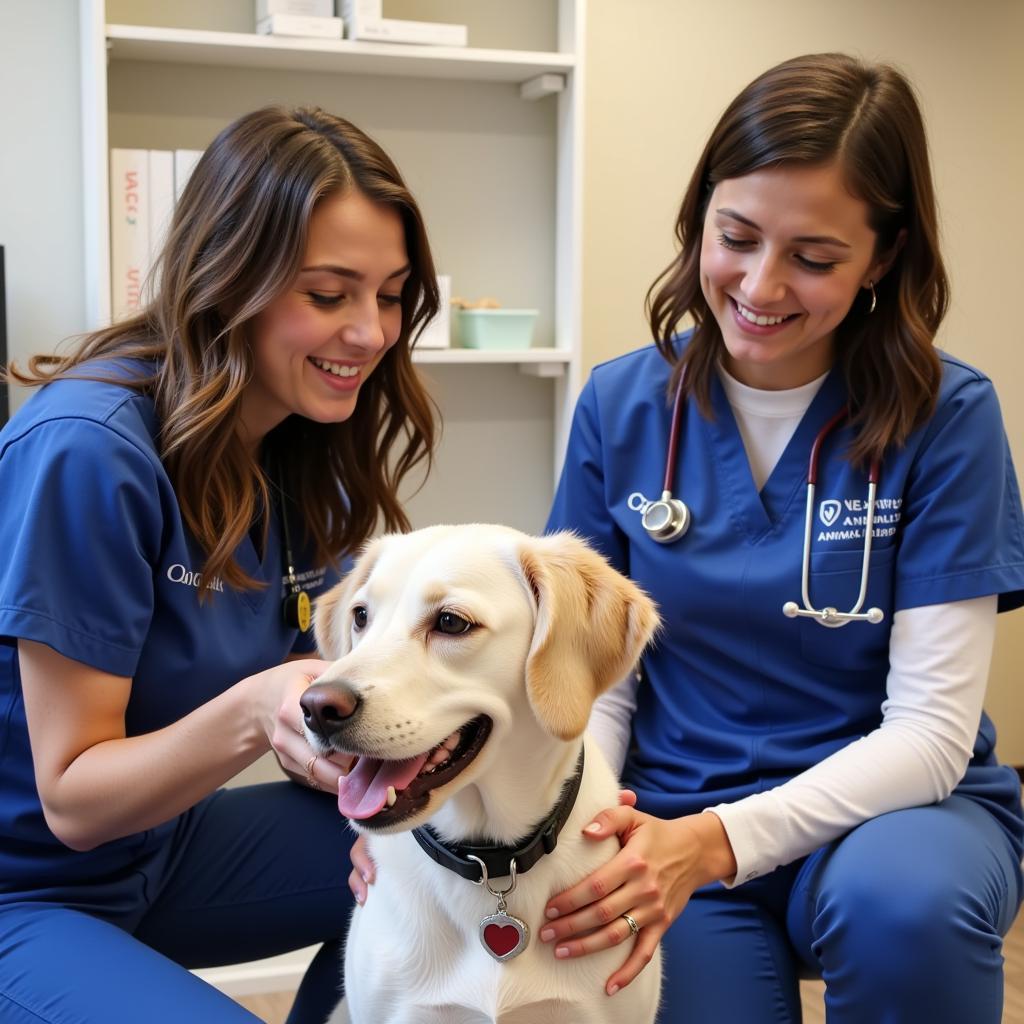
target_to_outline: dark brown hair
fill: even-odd
[[[689,183],[674,229],[681,251],[647,292],[647,312],[656,345],[674,367],[671,389],[684,373],[684,388],[710,416],[710,383],[723,347],[721,333],[700,289],[700,255],[705,213],[713,189],[722,180],[738,178],[768,166],[838,164],[849,192],[869,206],[869,225],[877,234],[876,257],[881,257],[902,242],[891,268],[876,285],[877,309],[872,315],[857,302],[836,330],[836,352],[845,374],[855,436],[849,455],[858,465],[905,441],[911,430],[933,412],[942,369],[932,342],[948,305],[948,282],[939,250],[936,207],[922,115],[910,84],[900,72],[887,65],[866,63],[840,53],[797,57],[772,68],[750,83],[727,108],[711,135]],[[680,357],[674,338],[686,313],[696,323],[691,341]]]
[[[160,424],[159,451],[175,488],[185,524],[208,556],[203,573],[243,589],[257,586],[232,557],[256,518],[270,507],[270,480],[238,434],[240,399],[254,369],[250,338],[252,319],[296,278],[304,255],[310,218],[321,200],[353,189],[400,212],[411,271],[403,288],[401,336],[362,385],[354,414],[343,423],[320,424],[292,414],[263,441],[263,465],[280,467],[278,484],[301,513],[301,521],[321,560],[333,560],[363,543],[381,520],[388,531],[410,528],[396,493],[405,474],[425,458],[428,470],[435,442],[435,409],[411,362],[411,346],[421,327],[437,313],[439,301],[435,272],[420,211],[394,163],[375,142],[348,121],[315,108],[285,109],[270,106],[239,118],[221,132],[201,157],[178,203],[168,237],[154,274],[160,290],[140,314],[83,338],[69,355],[33,356],[27,373],[8,367],[9,378],[31,386],[66,376],[109,379],[85,364],[104,358],[139,358],[152,364],[152,373],[130,383],[153,396]]]

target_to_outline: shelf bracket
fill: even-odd
[[[556,378],[564,375],[566,368],[565,364],[560,362],[538,362],[536,363],[522,363],[518,364],[519,370],[524,375],[542,378]]]
[[[553,73],[544,73],[522,83],[520,87],[520,97],[525,100],[533,101],[562,92],[565,88],[566,80],[564,75]]]

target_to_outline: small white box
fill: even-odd
[[[333,13],[343,18],[350,31],[350,38],[358,38],[358,35],[351,35],[352,30],[358,33],[364,24],[380,21],[383,17],[382,8],[382,0],[336,0],[336,9]]]
[[[334,17],[334,0],[256,0],[256,20],[260,21],[271,15],[277,14],[319,17]]]
[[[366,22],[362,25],[358,36],[353,36],[350,31],[349,38],[358,38],[365,41],[371,41],[455,47],[466,47],[468,42],[468,30],[467,25],[448,23],[423,22],[400,19],[382,19],[375,22]]]
[[[354,40],[459,47],[465,47],[468,42],[468,29],[466,25],[448,23],[413,21],[401,19],[388,19],[381,16],[382,5],[380,0],[338,0],[338,12],[345,20],[347,38]]]
[[[451,347],[451,277],[447,275],[438,275],[437,279],[439,295],[439,307],[437,316],[426,324],[415,343],[415,349],[438,349]]]
[[[257,33],[267,35],[339,40],[343,37],[343,22],[341,18],[331,17],[273,14],[257,22]]]

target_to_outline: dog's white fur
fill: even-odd
[[[569,533],[536,539],[502,526],[435,527],[405,535],[390,535],[371,544],[347,579],[316,603],[316,636],[324,657],[336,660],[316,684],[345,683],[361,700],[359,722],[345,744],[351,752],[397,761],[427,750],[482,713],[493,721],[493,730],[475,760],[453,780],[431,792],[427,807],[386,834],[361,827],[378,870],[365,905],[354,910],[345,953],[345,1000],[327,1024],[369,1024],[643,1024],[654,1020],[661,989],[660,950],[632,984],[610,998],[604,991],[606,980],[624,962],[633,944],[631,938],[603,952],[566,960],[555,959],[554,944],[539,942],[546,902],[610,860],[619,849],[617,838],[589,841],[580,832],[596,813],[617,803],[618,783],[594,742],[583,737],[593,700],[632,669],[659,622],[651,600]],[[409,830],[427,822],[448,842],[512,843],[528,835],[556,804],[585,741],[586,763],[581,789],[554,851],[519,878],[507,911],[527,922],[532,934],[525,952],[505,963],[495,962],[480,945],[478,923],[497,908],[485,890],[435,863],[418,846]],[[441,610],[452,611],[478,625],[464,636],[450,637],[430,629]],[[365,606],[369,619],[362,630],[353,629],[353,607]]]

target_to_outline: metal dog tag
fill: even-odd
[[[503,905],[503,901],[499,901],[498,911],[482,919],[479,926],[480,941],[492,958],[499,962],[505,962],[514,958],[526,949],[530,938],[529,927],[521,920],[507,913]]]
[[[470,853],[469,858],[479,864],[482,876],[480,881],[473,883],[484,886],[497,902],[496,912],[483,918],[479,926],[480,942],[495,961],[505,962],[517,956],[527,947],[530,937],[529,927],[520,919],[507,913],[506,897],[515,891],[517,883],[516,862],[514,857],[509,861],[510,883],[505,890],[497,890],[490,883],[487,867],[483,860]]]

